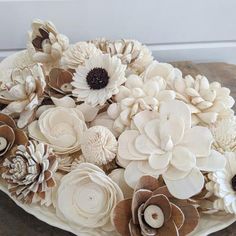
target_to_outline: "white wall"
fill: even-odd
[[[0,57],[4,57],[14,51],[24,48],[26,43],[26,33],[30,26],[31,20],[35,18],[49,19],[53,21],[61,32],[69,36],[72,42],[100,37],[106,37],[111,39],[120,38],[135,38],[149,45],[157,59],[163,61],[189,60],[200,61],[223,61],[236,63],[236,0],[122,0],[52,0],[38,1],[34,0],[24,1],[20,0],[14,1],[0,1]]]

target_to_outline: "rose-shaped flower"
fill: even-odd
[[[140,74],[152,63],[153,59],[151,52],[146,46],[135,40],[126,40],[122,39],[122,40],[111,41],[103,39],[100,39],[96,40],[90,41],[95,44],[97,48],[99,48],[102,52],[106,54],[115,55],[119,58],[120,58],[122,63],[126,65],[127,65],[127,74]]]
[[[168,190],[166,186],[162,184],[156,179],[150,176],[143,176],[137,185],[132,199],[126,199],[118,203],[114,210],[113,219],[116,230],[123,236],[137,236],[141,235],[146,236],[184,236],[192,232],[197,226],[199,218],[199,214],[196,208],[185,200],[180,200],[173,197]]]
[[[29,135],[36,140],[49,144],[54,150],[56,152],[60,154],[73,153],[80,150],[81,144],[81,139],[84,131],[87,129],[82,112],[77,108],[54,107],[46,110],[41,114],[38,120],[31,123],[28,127]]]
[[[133,127],[133,117],[141,111],[145,110],[154,111],[158,111],[160,102],[165,101],[171,100],[175,98],[175,92],[170,90],[166,90],[166,83],[164,79],[160,77],[154,77],[144,82],[142,78],[136,75],[130,75],[127,79],[125,85],[120,87],[119,93],[115,97],[116,103],[111,104],[108,109],[107,112],[110,117],[114,119],[113,129],[120,133],[124,131],[125,129],[129,129]]]
[[[196,124],[200,123],[207,124],[215,123],[219,118],[225,118],[230,116],[234,113],[231,109],[234,104],[234,99],[230,95],[230,91],[228,88],[222,87],[220,83],[216,82],[210,83],[205,76],[198,75],[195,79],[191,76],[187,76],[183,79],[182,77],[172,81],[172,88],[177,94],[177,99],[184,101],[189,107],[192,113],[193,117],[192,123]]]
[[[134,187],[140,177],[145,174],[156,176],[162,175],[167,186],[172,195],[181,199],[186,199],[200,192],[204,185],[204,178],[201,171],[206,171],[219,170],[225,167],[225,159],[221,154],[213,150],[211,152],[211,146],[213,139],[209,129],[199,126],[191,127],[191,113],[187,105],[180,101],[172,100],[174,101],[162,102],[160,109],[159,114],[154,112],[146,111],[138,113],[134,118],[134,123],[138,129],[128,130],[122,133],[119,138],[118,155],[119,161],[129,161],[125,171],[125,179],[130,186]]]
[[[40,64],[36,64],[29,67],[23,68],[24,69],[17,68],[12,71],[11,77],[11,81],[6,82],[1,85],[0,94],[0,102],[4,104],[9,104],[1,111],[4,113],[10,115],[14,114],[19,116],[17,124],[19,128],[23,128],[34,119],[35,112],[36,108],[40,105],[43,100],[43,96],[46,85],[44,72]]]
[[[89,163],[83,163],[62,178],[58,190],[57,209],[57,215],[68,223],[72,227],[76,230],[82,227],[93,229],[95,230],[100,229],[104,231],[114,231],[111,221],[111,214],[116,204],[121,200],[123,200],[123,196],[122,192],[116,183],[111,180],[101,169],[94,165]]]
[[[21,130],[17,128],[14,120],[9,116],[2,113],[0,113],[0,157],[4,156],[7,152],[11,150],[11,148],[15,145],[24,145],[28,143],[28,139],[26,134]]]
[[[53,23],[48,21],[44,22],[38,19],[32,22],[32,27],[31,25],[32,30],[29,34],[28,44],[27,45],[28,51],[34,61],[37,62],[44,63],[46,67],[46,65],[57,65],[62,56],[64,51],[68,48],[69,44],[69,40],[65,35],[61,34],[59,34],[56,28]]]

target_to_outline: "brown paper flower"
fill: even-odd
[[[30,141],[28,146],[26,147],[22,145],[18,146],[15,155],[10,156],[5,159],[3,165],[4,169],[3,171],[2,178],[8,182],[8,186],[9,192],[19,200],[25,203],[32,203],[45,198],[45,194],[48,189],[55,186],[54,175],[57,169],[58,165],[56,157],[48,147],[48,146],[42,143],[38,143],[34,141]]]
[[[114,210],[113,222],[117,231],[123,236],[168,236],[183,236],[193,231],[198,224],[199,216],[197,209],[186,200],[180,200],[173,197],[169,192],[166,186],[155,178],[150,176],[143,176],[137,185],[132,199],[126,199],[118,203]]]
[[[21,130],[17,128],[14,120],[9,116],[2,113],[0,113],[0,157],[1,157],[11,150],[11,148],[15,145],[23,145],[27,144],[28,140],[28,139],[25,133]]]
[[[72,95],[72,85],[71,85],[73,74],[71,70],[66,70],[58,68],[53,68],[50,72],[48,78],[48,84],[47,93],[51,96],[57,97],[61,97],[67,95]]]

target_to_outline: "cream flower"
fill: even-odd
[[[194,78],[190,76],[186,76],[184,79],[180,78],[173,80],[172,85],[172,89],[177,92],[177,99],[181,100],[188,104],[189,108],[190,108],[193,115],[193,124],[203,123],[210,124],[216,122],[218,118],[223,118],[228,117],[233,114],[232,108],[234,104],[234,99],[230,95],[230,89],[223,87],[221,87],[220,83],[216,82],[210,83],[205,76],[198,75]]]
[[[227,213],[236,214],[236,153],[231,152],[227,152],[225,155],[227,162],[226,160],[226,165],[224,169],[219,171],[216,171],[207,175],[210,180],[211,181],[206,184],[206,189],[211,193],[215,195],[215,196],[219,198],[214,202],[213,207],[218,210],[223,210],[227,212]]]
[[[12,71],[11,77],[11,81],[6,82],[1,85],[0,94],[0,102],[5,104],[9,104],[1,111],[5,114],[10,115],[14,114],[19,116],[17,124],[19,128],[23,128],[30,122],[34,119],[35,112],[36,108],[40,105],[43,100],[43,96],[44,90],[46,86],[45,77],[43,70],[40,64],[36,64],[29,67],[23,68],[24,69],[17,68]]]
[[[116,204],[124,198],[121,190],[116,183],[111,180],[101,169],[90,163],[83,163],[62,178],[58,191],[57,208],[56,208],[58,216],[65,221],[74,229],[78,229],[78,233],[81,227],[97,230],[98,229],[111,232],[114,231],[111,221],[111,214]]]
[[[236,118],[235,116],[231,116],[231,117],[223,119],[218,120],[217,122],[209,126],[210,129],[214,138],[213,147],[216,150],[222,153],[227,152],[231,152],[236,151]]]
[[[104,105],[106,101],[114,95],[118,93],[120,85],[126,81],[125,74],[125,70],[126,66],[122,65],[120,59],[114,56],[112,58],[109,54],[101,55],[93,56],[89,59],[85,61],[85,66],[80,66],[76,69],[76,73],[74,75],[74,82],[71,83],[75,88],[72,93],[78,98],[78,101],[83,101],[89,105],[95,106],[98,105]]]
[[[191,114],[186,104],[180,101],[172,100],[174,101],[162,102],[159,114],[154,118],[153,112],[146,111],[138,113],[133,119],[137,129],[124,131],[120,136],[118,142],[118,151],[119,161],[129,161],[125,171],[125,179],[130,186],[134,187],[138,180],[143,175],[148,174],[157,177],[161,174],[172,196],[182,199],[186,199],[200,192],[204,185],[204,178],[201,171],[207,171],[218,170],[224,167],[225,161],[224,157],[219,153],[215,151],[211,151],[211,145],[213,141],[212,135],[207,128],[198,126],[191,127]]]
[[[87,162],[101,166],[106,164],[110,162],[116,157],[117,149],[117,141],[115,137],[108,128],[101,126],[94,126],[85,131],[81,141],[81,149],[84,157],[86,161]]]
[[[143,45],[139,42],[135,40],[126,40],[122,39],[122,40],[111,41],[103,39],[100,39],[91,41],[93,43],[104,53],[107,53],[111,55],[115,55],[120,58],[123,64],[127,65],[127,73],[131,74],[135,73],[136,74],[140,74],[152,63],[153,59],[151,51],[144,45]]]
[[[27,48],[28,48],[28,51],[32,58],[35,62],[40,62],[46,64],[58,64],[60,59],[61,59],[63,52],[68,48],[69,44],[69,40],[65,35],[59,34],[56,28],[53,23],[48,21],[44,22],[38,19],[32,22],[32,32],[29,32],[29,36]]]
[[[81,139],[85,130],[87,129],[82,112],[77,108],[55,107],[54,108],[50,108],[44,111],[40,116],[38,120],[31,123],[28,127],[29,134],[32,138],[48,144],[54,149],[54,151],[60,154],[73,153],[80,150],[81,144]]]
[[[144,82],[142,78],[136,75],[130,75],[127,80],[124,86],[121,86],[119,93],[115,97],[116,102],[110,105],[107,111],[108,115],[114,120],[114,129],[119,133],[123,132],[126,129],[132,128],[133,124],[133,117],[141,111],[145,110],[154,111],[158,111],[159,106],[161,101],[166,101],[171,100],[175,98],[175,92],[170,90],[166,90],[166,84],[165,80],[160,77],[154,77]]]
[[[63,55],[62,60],[62,64],[67,67],[72,69],[76,69],[78,66],[83,65],[84,65],[86,60],[88,60],[91,56],[101,54],[101,51],[95,47],[95,45],[91,43],[83,42],[79,42],[75,44],[70,46],[69,47],[65,52]]]

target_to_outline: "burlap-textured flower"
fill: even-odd
[[[28,146],[26,147],[22,145],[18,146],[15,154],[6,158],[3,163],[3,171],[2,178],[8,182],[8,188],[10,193],[18,199],[18,200],[29,204],[45,198],[46,191],[50,188],[55,186],[54,175],[57,169],[58,163],[56,157],[48,146],[34,141],[30,141]]]
[[[53,65],[58,63],[62,56],[64,51],[68,48],[69,44],[69,40],[65,35],[61,34],[59,34],[56,28],[53,23],[48,21],[44,22],[38,19],[32,22],[32,27],[31,25],[32,30],[29,34],[28,47],[28,51],[32,58],[35,62],[40,62],[45,64],[49,64]]]
[[[14,120],[9,116],[2,113],[0,113],[0,157],[4,156],[14,145],[23,145],[27,144],[28,140],[28,139],[25,133],[21,130],[17,128]]]
[[[194,230],[198,223],[199,217],[197,209],[186,200],[180,200],[173,197],[169,192],[166,186],[155,178],[150,176],[142,176],[137,185],[132,199],[126,199],[118,203],[114,210],[113,220],[116,230],[123,236],[141,236],[139,235],[148,236],[183,236],[188,234]]]
[[[4,114],[17,116],[19,118],[16,125],[20,128],[24,127],[31,122],[34,118],[36,109],[40,105],[44,98],[44,90],[46,86],[45,77],[44,72],[40,64],[35,64],[35,65],[21,69],[17,68],[12,71],[11,77],[11,81],[2,84],[0,91],[0,103],[8,104],[2,111]]]

